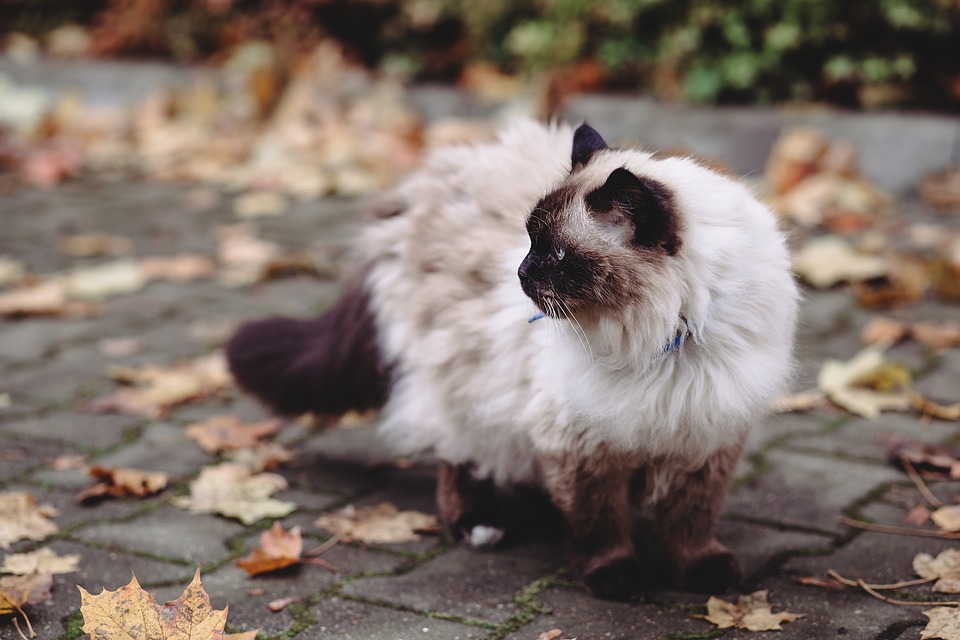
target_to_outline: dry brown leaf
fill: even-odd
[[[7,549],[11,543],[23,539],[39,541],[58,531],[58,526],[48,518],[58,515],[58,511],[50,505],[37,505],[36,500],[32,495],[24,492],[2,492],[0,496],[0,514],[4,514],[0,521],[0,548]]]
[[[235,563],[251,576],[281,569],[288,567],[299,562],[302,552],[301,528],[297,526],[288,531],[283,529],[279,522],[275,522],[271,529],[261,534],[260,542],[261,546],[254,549],[248,557],[239,560]]]
[[[141,274],[146,280],[166,280],[178,283],[185,283],[204,278],[212,277],[216,271],[216,263],[210,258],[205,256],[189,254],[166,257],[152,257],[140,259],[139,266]]]
[[[46,462],[48,468],[56,470],[68,470],[85,469],[87,465],[88,454],[64,454]]]
[[[88,503],[100,500],[107,497],[143,497],[155,494],[165,489],[168,482],[168,477],[166,473],[145,471],[137,469],[118,467],[105,467],[97,465],[90,468],[88,473],[98,482],[92,486],[78,493],[74,498],[81,503]]]
[[[865,308],[878,309],[886,309],[898,307],[916,302],[931,288],[932,284],[926,265],[912,258],[900,255],[887,257],[889,264],[889,271],[881,277],[852,282],[852,290],[859,304]]]
[[[214,455],[228,449],[237,449],[252,448],[260,444],[262,438],[275,434],[280,428],[280,421],[276,420],[263,421],[254,423],[245,423],[235,416],[223,415],[216,415],[204,421],[187,426],[185,433],[206,451]]]
[[[921,632],[920,640],[960,640],[960,609],[953,607],[937,607],[923,612],[923,614],[929,618],[929,621]]]
[[[891,461],[901,467],[905,467],[907,463],[917,471],[922,477],[938,479],[949,478],[955,479],[960,478],[960,449],[925,443],[917,440],[907,439],[897,434],[883,439],[888,451],[888,456]]]
[[[418,532],[433,532],[438,531],[439,525],[436,516],[410,510],[399,511],[395,505],[388,502],[383,502],[376,505],[360,507],[350,505],[334,513],[321,515],[315,522],[315,526],[323,529],[348,541],[353,540],[370,543],[401,543],[414,542],[420,539]]]
[[[841,282],[852,282],[866,280],[886,275],[890,272],[891,266],[888,260],[879,256],[860,253],[856,251],[843,239],[835,236],[821,236],[809,240],[793,257],[795,269],[802,278],[816,288],[826,289]]]
[[[243,632],[227,634],[223,634],[222,640],[255,640],[256,637],[260,629],[254,629]]]
[[[133,250],[133,242],[127,238],[105,233],[86,233],[66,237],[61,240],[60,246],[63,253],[70,257],[77,258],[88,258],[104,256],[116,256],[129,255]]]
[[[960,549],[947,549],[934,558],[931,554],[919,553],[913,559],[912,564],[914,572],[920,577],[926,579],[937,579],[932,590],[936,592],[953,594],[960,593]]]
[[[779,397],[771,406],[770,409],[773,413],[786,413],[807,411],[817,407],[823,404],[826,398],[826,394],[821,389],[814,389]]]
[[[0,285],[4,285],[16,282],[25,276],[26,272],[25,264],[22,261],[7,255],[0,255]]]
[[[861,332],[860,337],[862,343],[869,346],[873,345],[888,346],[895,344],[908,337],[911,332],[911,324],[884,317],[878,317],[871,320],[864,328]]]
[[[242,464],[255,472],[274,469],[283,463],[294,459],[294,453],[278,442],[265,442],[258,445],[254,448],[245,448],[225,451],[224,457],[228,460]]]
[[[97,342],[97,349],[102,355],[113,358],[119,358],[134,355],[144,350],[147,346],[147,342],[144,338],[135,336],[115,338],[106,338],[102,339]]]
[[[217,256],[222,266],[220,280],[225,284],[231,286],[241,286],[259,281],[267,265],[281,254],[280,246],[257,237],[258,227],[251,223],[241,223],[218,228],[217,234]]]
[[[50,600],[53,581],[51,575],[47,573],[26,575],[6,576],[0,577],[0,616],[15,611],[21,612],[22,607],[41,603]]]
[[[232,381],[222,354],[216,353],[193,360],[185,361],[166,366],[149,365],[137,368],[111,367],[108,372],[112,378],[135,386],[121,388],[109,395],[92,401],[83,405],[87,410],[107,412],[111,411],[152,418],[161,417],[174,406],[193,400],[210,396],[229,386]]]
[[[63,283],[59,281],[46,281],[41,283],[23,287],[6,292],[0,293],[0,316],[57,316],[66,314],[68,309],[68,303]]]
[[[911,324],[911,335],[914,339],[923,344],[938,350],[945,350],[952,347],[960,346],[960,322],[950,320],[939,323],[933,322],[919,322]]]
[[[266,606],[273,612],[279,612],[291,605],[301,601],[301,598],[296,596],[291,596],[289,597],[281,598],[270,601]]]
[[[948,209],[960,207],[960,169],[954,167],[941,173],[929,176],[922,181],[919,187],[920,197],[928,204],[939,209]]]
[[[768,601],[768,593],[765,589],[746,595],[741,595],[736,604],[731,603],[715,597],[711,597],[706,604],[708,614],[694,616],[706,620],[716,625],[721,629],[733,627],[753,631],[782,630],[781,623],[798,620],[803,615],[786,612],[773,613],[771,606]]]
[[[289,200],[280,193],[268,191],[262,191],[248,193],[238,196],[234,202],[234,212],[239,219],[250,219],[259,217],[278,216],[286,212],[289,206]]]
[[[283,477],[272,473],[254,473],[244,465],[236,463],[225,463],[203,469],[197,479],[190,483],[191,496],[174,498],[173,503],[194,513],[218,513],[241,520],[245,524],[250,525],[262,519],[284,517],[296,509],[297,504],[269,498],[272,494],[287,487],[287,482]]]
[[[228,610],[213,610],[209,597],[203,589],[198,569],[191,583],[177,600],[159,605],[152,596],[141,588],[134,575],[128,585],[111,592],[106,590],[95,596],[79,586],[82,602],[81,607],[84,623],[82,630],[90,636],[91,640],[115,640],[119,638],[162,638],[166,640],[221,640]]]
[[[562,638],[563,634],[562,630],[558,629],[553,629],[541,633],[538,635],[537,640],[559,640]]]
[[[920,504],[910,509],[910,511],[904,516],[903,521],[908,524],[916,528],[920,528],[927,524],[930,521],[932,513],[926,505]]]
[[[81,556],[77,554],[70,554],[63,556],[59,556],[52,549],[42,548],[35,551],[27,553],[11,554],[5,558],[3,564],[0,568],[0,572],[21,575],[36,573],[53,574],[61,574],[75,572]]]

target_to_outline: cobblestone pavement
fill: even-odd
[[[305,315],[319,312],[337,294],[337,278],[286,277],[237,290],[209,280],[186,284],[152,283],[140,292],[108,299],[101,316],[83,319],[18,319],[0,323],[0,389],[11,401],[0,412],[0,491],[24,490],[59,509],[59,533],[42,543],[16,542],[11,552],[49,546],[60,553],[81,554],[79,572],[56,577],[53,601],[30,610],[33,624],[42,639],[75,638],[81,635],[77,583],[93,593],[127,584],[132,570],[159,602],[176,598],[199,564],[215,608],[229,603],[229,630],[262,629],[260,638],[485,639],[535,640],[544,631],[561,628],[566,639],[747,637],[749,632],[718,631],[693,615],[703,613],[704,595],[657,590],[643,603],[611,603],[592,599],[570,578],[557,535],[527,536],[506,550],[476,554],[439,535],[406,545],[337,544],[325,556],[340,572],[309,565],[251,579],[232,563],[252,547],[266,523],[248,526],[217,516],[191,514],[169,503],[203,467],[215,461],[184,435],[183,425],[211,415],[229,413],[253,420],[264,412],[239,393],[173,410],[167,418],[152,420],[82,412],[77,404],[115,388],[104,372],[109,364],[160,363],[209,353],[223,331],[199,331],[276,313]],[[798,576],[824,576],[829,569],[876,584],[910,578],[913,555],[948,548],[948,540],[893,536],[850,529],[836,522],[841,514],[899,526],[907,503],[921,501],[910,479],[888,464],[880,438],[889,433],[941,444],[956,439],[956,426],[892,413],[872,422],[825,409],[773,417],[753,432],[718,534],[741,557],[747,572],[743,593],[766,588],[775,607],[804,615],[778,633],[780,638],[916,639],[925,621],[921,607],[893,606],[854,589],[834,591],[798,583]],[[70,233],[104,231],[132,238],[137,256],[195,251],[213,255],[215,226],[235,221],[228,201],[203,215],[188,210],[184,188],[166,185],[83,180],[44,192],[20,187],[0,196],[0,252],[23,259],[32,273],[48,273],[69,267],[55,240]],[[298,503],[298,511],[282,520],[284,526],[303,525],[308,548],[327,539],[312,523],[320,512],[348,504],[373,504],[387,499],[401,507],[433,512],[433,469],[429,460],[398,467],[367,427],[321,431],[291,423],[278,438],[296,449],[297,458],[279,469],[291,486],[277,497]],[[847,292],[806,292],[799,343],[801,374],[798,388],[810,386],[824,357],[850,357],[860,349],[858,333],[872,314],[857,308]],[[88,454],[92,462],[167,471],[175,485],[162,496],[140,500],[109,500],[90,507],[76,505],[72,496],[90,482],[82,470],[53,471],[47,462],[64,454]],[[355,227],[356,204],[343,200],[296,205],[286,216],[262,220],[262,236],[295,250],[317,241],[341,247]],[[956,400],[960,349],[936,357],[908,342],[890,354],[919,373],[917,390],[942,399]],[[96,347],[101,338],[142,336],[148,349],[127,358],[106,358]],[[957,308],[926,302],[898,311],[899,317],[933,320],[957,316]],[[267,601],[297,595],[303,601],[275,614],[266,609]],[[960,483],[934,483],[933,492],[952,502]],[[7,618],[0,618],[0,638],[16,638]],[[919,218],[927,215],[918,204],[906,205]]]

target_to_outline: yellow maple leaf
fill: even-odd
[[[946,640],[960,640],[960,610],[954,607],[937,607],[923,612],[930,620],[922,631],[920,636],[921,640],[931,640],[935,639]]]
[[[740,596],[737,603],[731,603],[716,597],[711,596],[706,604],[708,615],[699,615],[693,616],[709,621],[721,629],[734,627],[752,631],[781,630],[781,623],[797,620],[803,615],[786,612],[773,613],[767,598],[769,593],[765,590],[761,590],[750,594]]]
[[[82,630],[94,640],[117,640],[121,638],[137,640],[222,640],[227,616],[227,607],[221,610],[213,610],[209,597],[203,589],[198,568],[192,581],[177,600],[161,605],[147,592],[143,590],[134,575],[129,584],[111,592],[106,590],[95,596],[80,587],[82,602],[81,607],[84,623]]]

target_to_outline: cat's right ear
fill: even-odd
[[[597,131],[584,122],[581,126],[577,128],[574,134],[571,159],[571,172],[587,164],[591,157],[598,151],[604,150],[609,148],[606,143]]]

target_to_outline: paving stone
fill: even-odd
[[[87,540],[123,550],[144,552],[160,557],[193,564],[202,563],[212,563],[229,555],[228,540],[239,535],[244,531],[244,527],[234,521],[208,514],[194,514],[172,506],[164,506],[150,513],[126,522],[106,523],[85,528],[76,535],[81,542]]]
[[[884,413],[874,420],[856,417],[852,417],[836,428],[824,433],[797,436],[786,445],[792,448],[818,450],[826,453],[870,460],[878,464],[884,464],[888,460],[886,439],[897,437],[933,444],[941,444],[954,437],[957,432],[956,425],[940,421],[928,422],[913,414]]]
[[[902,607],[890,605],[864,593],[852,590],[834,591],[816,587],[804,587],[787,577],[775,577],[764,581],[758,587],[768,590],[773,611],[787,611],[805,616],[797,621],[784,624],[776,636],[780,640],[834,639],[839,640],[875,640],[882,637],[919,638],[919,628],[904,634],[899,626],[924,620],[919,607]],[[889,630],[895,632],[894,636],[881,636]]]
[[[765,520],[799,528],[813,528],[825,531],[841,531],[836,519],[845,508],[885,483],[901,480],[903,476],[896,469],[822,457],[773,451],[767,453],[768,470],[735,491],[729,496],[726,509],[728,513]]]
[[[155,422],[144,428],[141,436],[133,443],[98,459],[98,464],[105,466],[117,466],[128,467],[151,471],[163,471],[170,475],[171,480],[182,480],[194,475],[203,467],[214,462],[213,458],[186,436],[184,429],[178,425],[165,422]]]
[[[654,639],[673,633],[703,633],[710,628],[704,621],[691,618],[696,609],[689,605],[677,608],[656,604],[606,602],[594,599],[583,590],[560,587],[551,587],[536,595],[536,600],[546,606],[547,612],[506,636],[508,640],[534,640],[542,633],[559,628],[563,633],[562,638],[576,638],[604,640],[634,640],[640,638]]]
[[[46,444],[28,443],[12,440],[6,437],[0,436],[0,481],[5,481],[16,477],[28,470],[38,467],[46,460],[50,460],[70,451],[63,447],[53,444]]]
[[[321,556],[339,570],[336,574],[321,566],[305,564],[292,567],[279,571],[253,576],[231,563],[203,576],[203,586],[212,599],[230,605],[229,624],[239,629],[260,628],[266,634],[277,633],[290,626],[295,621],[288,610],[276,614],[269,611],[267,603],[281,598],[296,597],[305,600],[346,577],[368,573],[388,573],[397,569],[405,560],[399,557],[351,547],[346,545],[337,545]],[[259,535],[248,540],[247,547],[251,549],[258,544]]]
[[[339,598],[327,598],[310,609],[317,622],[303,633],[308,638],[326,638],[346,640],[353,640],[381,638],[395,640],[478,640],[490,634],[488,629],[430,617],[407,611],[402,611]]]
[[[717,531],[718,540],[733,551],[739,559],[746,581],[754,581],[762,571],[776,569],[770,564],[786,559],[789,555],[823,549],[831,542],[831,537],[803,532],[779,529],[748,523],[722,519],[718,524]]]
[[[98,329],[97,321],[93,318],[76,320],[34,318],[0,324],[0,362],[14,364],[35,362],[51,354],[68,342],[89,336]]]
[[[348,594],[425,611],[442,612],[501,624],[520,610],[514,598],[517,592],[531,582],[546,575],[563,564],[564,560],[558,549],[527,547],[501,551],[477,552],[458,546],[403,575],[387,577],[362,578],[347,585],[344,590]]]
[[[121,443],[128,432],[143,421],[138,419],[119,415],[94,414],[70,409],[66,410],[0,423],[0,434],[5,433],[32,440],[60,442],[85,451],[94,451],[103,449]]]

